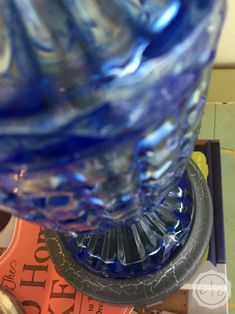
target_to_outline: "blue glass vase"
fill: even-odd
[[[0,120],[0,203],[2,209],[22,218],[44,225],[48,229],[63,232],[61,240],[78,263],[101,276],[122,279],[147,274],[162,268],[188,239],[194,217],[194,198],[186,166],[198,135],[208,84],[209,75],[224,16],[225,2],[218,0],[203,1],[199,0],[122,0],[55,0],[51,1],[15,0],[2,0],[0,4]]]

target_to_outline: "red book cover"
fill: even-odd
[[[127,307],[116,306],[103,303],[92,299],[80,292],[75,290],[66,280],[57,273],[48,251],[42,227],[16,218],[12,240],[8,247],[0,257],[0,285],[10,290],[21,303],[28,314],[68,314],[72,313],[81,314],[127,314],[131,313],[132,309]]]

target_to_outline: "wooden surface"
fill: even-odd
[[[188,292],[183,290],[178,290],[178,291],[174,293],[159,303],[155,305],[142,308],[141,307],[135,308],[136,313],[141,314],[160,314],[164,312],[168,312],[176,314],[187,314],[188,310]]]

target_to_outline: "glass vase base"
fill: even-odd
[[[132,225],[114,228],[102,234],[94,234],[82,235],[74,233],[58,233],[53,231],[45,230],[48,247],[52,258],[59,273],[63,276],[77,289],[96,299],[109,303],[138,305],[149,304],[160,300],[180,287],[193,275],[199,265],[208,246],[212,225],[212,208],[209,190],[205,181],[200,171],[194,163],[190,161],[185,174],[176,188],[170,192],[164,202],[154,211],[147,212]]]

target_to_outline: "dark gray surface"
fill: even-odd
[[[71,258],[69,254],[66,254],[66,250],[60,242],[59,236],[56,232],[50,231],[45,231],[48,247],[53,261],[58,271],[71,285],[93,298],[101,300],[105,302],[126,305],[144,305],[153,303],[162,299],[182,286],[195,272],[199,266],[208,246],[212,227],[213,216],[212,205],[209,190],[205,180],[197,166],[191,160],[187,168],[195,198],[195,212],[194,223],[188,239],[185,245],[178,253],[171,262],[170,262],[162,269],[154,273],[132,279],[120,280],[114,280],[100,277],[84,269]]]

